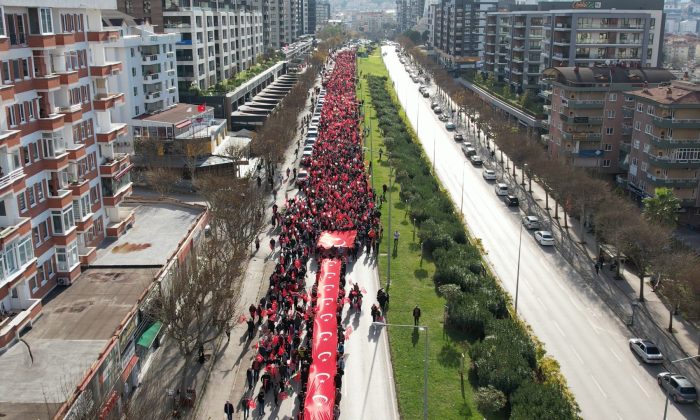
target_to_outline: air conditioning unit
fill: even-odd
[[[64,277],[59,277],[57,280],[57,284],[61,286],[70,286],[71,284],[70,278]]]

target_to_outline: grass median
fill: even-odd
[[[407,204],[399,200],[400,184],[394,183],[391,192],[391,203],[384,203],[381,208],[384,236],[380,245],[378,265],[382,284],[386,286],[388,258],[391,258],[391,274],[390,301],[386,322],[403,325],[414,325],[412,310],[418,304],[422,311],[420,323],[428,327],[427,332],[408,327],[389,327],[389,340],[400,413],[402,418],[413,419],[422,417],[424,385],[423,375],[426,333],[428,342],[428,374],[429,418],[472,419],[484,419],[476,410],[473,400],[473,391],[467,376],[470,361],[467,354],[468,339],[457,332],[444,329],[445,299],[437,295],[432,278],[435,272],[435,264],[422,256],[418,232],[412,221]],[[366,138],[366,149],[365,160],[372,163],[374,188],[381,194],[383,185],[389,185],[390,169],[386,154],[387,148],[378,125],[367,81],[365,75],[389,76],[379,54],[375,53],[368,57],[358,59],[358,68],[361,73],[358,89],[358,97],[364,101],[364,126],[370,133]],[[396,253],[393,249],[393,230],[398,230],[400,235]],[[389,231],[389,208],[391,204],[391,231]],[[460,373],[464,365],[464,376]]]

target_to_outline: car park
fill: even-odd
[[[509,207],[515,207],[519,206],[519,200],[516,196],[512,195],[507,195],[502,197],[505,204]]]
[[[455,124],[451,121],[447,121],[449,122],[446,122],[445,127],[446,129],[452,131],[450,130],[455,130],[456,128]]]
[[[482,177],[486,180],[495,180],[497,179],[495,171],[490,169],[484,169],[482,172]]]
[[[539,218],[535,216],[527,215],[529,216],[523,216],[522,219],[522,224],[528,229],[539,229],[540,225]]]
[[[551,232],[547,231],[536,231],[534,235],[536,241],[542,246],[553,246],[554,244],[554,238]]]
[[[448,121],[448,117],[444,114],[440,114],[438,117],[438,119],[442,122],[446,122]]]
[[[663,363],[663,355],[657,346],[652,341],[640,338],[631,338],[629,342],[630,349],[640,358],[646,363],[652,364]]]
[[[507,196],[509,191],[507,184],[503,183],[497,183],[495,186],[495,191],[497,195],[502,196]]]
[[[693,385],[686,377],[679,374],[673,374],[669,372],[662,372],[657,375],[657,382],[664,390],[667,395],[677,403],[692,403],[697,401],[697,390]]]
[[[457,142],[462,142],[464,139],[463,135],[460,133],[455,133],[453,137],[454,141]]]

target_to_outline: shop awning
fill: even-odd
[[[162,323],[157,321],[149,327],[141,336],[138,340],[137,345],[147,348],[151,347],[156,337],[160,331],[162,327]]]
[[[139,358],[135,355],[133,355],[126,366],[121,375],[121,380],[122,382],[126,382],[134,367],[137,362],[138,362]]]

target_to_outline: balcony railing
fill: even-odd
[[[651,175],[647,173],[646,176],[648,182],[656,186],[660,186],[680,188],[697,188],[700,184],[700,180],[697,178],[668,178],[658,177]]]
[[[600,141],[603,136],[599,133],[580,133],[572,132],[574,133],[565,132],[561,134],[564,139],[576,141]]]
[[[687,138],[689,139],[675,138],[662,137],[651,135],[652,144],[656,147],[661,148],[668,148],[691,147],[700,147],[700,138]]]
[[[21,167],[12,171],[7,175],[0,177],[0,191],[7,187],[12,185],[16,181],[22,179],[24,176],[24,171]]]
[[[676,118],[669,116],[653,116],[652,118],[655,124],[660,127],[669,128],[675,127],[676,128],[700,128],[700,119],[692,118]]]
[[[695,160],[681,159],[675,159],[671,157],[667,156],[657,156],[647,153],[647,160],[655,166],[662,168],[700,168],[700,159]]]

